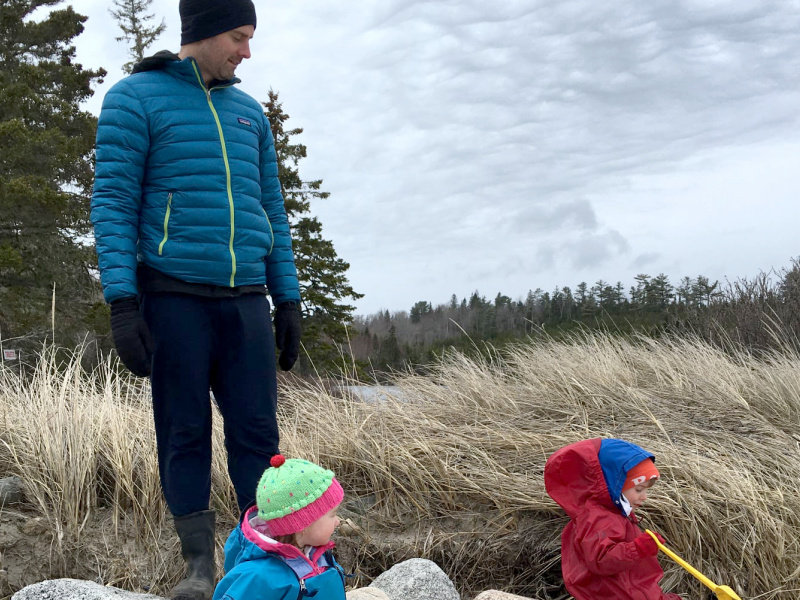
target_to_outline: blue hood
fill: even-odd
[[[611,500],[624,513],[620,500],[623,486],[627,476],[628,471],[644,460],[649,458],[655,460],[654,455],[646,451],[637,445],[620,439],[602,439],[598,457]]]

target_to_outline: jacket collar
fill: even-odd
[[[323,546],[313,548],[310,558],[305,553],[294,545],[281,543],[256,530],[255,527],[265,522],[256,515],[258,510],[256,506],[251,506],[245,510],[240,520],[240,527],[245,538],[262,550],[276,554],[288,560],[301,558],[314,564],[318,562],[320,556],[335,546],[334,542],[330,541]]]
[[[225,87],[240,83],[240,79],[235,77],[227,81],[213,80],[207,88],[200,74],[200,70],[193,56],[182,59],[173,52],[164,50],[144,59],[135,65],[132,71],[133,74],[143,72],[157,70],[163,70],[176,77],[205,89],[211,89],[217,87]]]

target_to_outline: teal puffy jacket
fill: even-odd
[[[336,562],[330,550],[333,546],[333,541],[322,547],[314,548],[309,557],[293,546],[276,542],[259,534],[250,523],[263,521],[257,518],[257,507],[251,506],[240,518],[239,524],[228,537],[225,546],[225,575],[217,585],[212,600],[304,600],[309,597],[318,600],[346,600],[343,568]]]
[[[238,79],[214,85],[207,90],[194,59],[182,59],[164,51],[140,63],[132,75],[115,84],[105,96],[97,130],[96,169],[91,215],[106,302],[137,295],[136,268],[139,261],[165,274],[186,282],[229,287],[266,284],[275,304],[290,300],[299,302],[300,296],[287,216],[281,194],[273,136],[260,103],[234,87]]]

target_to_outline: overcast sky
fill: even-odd
[[[340,256],[351,264],[349,280],[365,297],[357,303],[358,314],[409,309],[418,299],[443,304],[455,293],[460,299],[476,290],[492,300],[498,292],[522,299],[530,289],[621,281],[627,290],[636,274],[667,274],[675,284],[684,275],[733,280],[788,266],[800,253],[800,167],[800,0],[616,0],[607,4],[593,0],[350,0],[341,3],[328,0],[256,0],[258,22],[250,59],[238,69],[242,89],[263,102],[270,88],[278,91],[291,126],[306,130],[298,139],[309,148],[300,173],[307,179],[321,179],[332,197],[312,207]],[[79,61],[86,67],[103,67],[110,73],[87,108],[96,114],[107,88],[123,76],[120,66],[129,59],[105,0],[65,1],[90,18],[76,43]],[[168,26],[152,50],[179,49],[180,27],[177,0],[159,0],[150,7]]]

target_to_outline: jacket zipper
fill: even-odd
[[[230,224],[229,250],[231,257],[231,268],[230,287],[234,287],[235,276],[236,272],[236,256],[233,246],[235,230],[233,197],[232,193],[231,174],[223,131],[220,120],[212,101],[211,96],[211,90],[207,89],[203,80],[197,68],[196,62],[192,59],[192,65],[198,80],[205,93],[208,104],[216,123],[220,140],[225,168],[226,176],[226,185],[229,204]]]
[[[171,204],[173,196],[173,192],[169,192],[168,197],[167,207],[165,215],[163,228],[164,232],[163,238],[159,245],[158,250],[159,257],[161,256],[163,251],[163,247],[168,239],[168,225],[170,217],[171,211]]]

